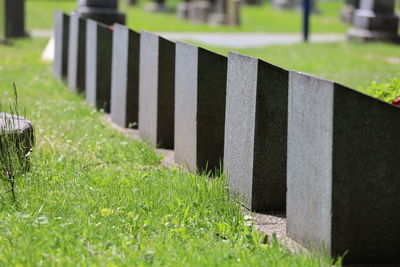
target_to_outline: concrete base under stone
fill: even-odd
[[[392,32],[369,31],[368,30],[358,29],[351,28],[353,29],[349,29],[347,34],[348,40],[352,41],[369,42],[387,42],[396,43],[396,44],[400,43],[400,36]]]

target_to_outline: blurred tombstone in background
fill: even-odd
[[[228,0],[228,4],[227,15],[228,19],[227,24],[232,27],[236,27],[240,26],[241,22],[241,17],[240,13],[241,7],[241,0]]]
[[[205,0],[199,0],[195,1],[186,1],[180,4],[177,9],[177,17],[180,19],[188,19],[194,23],[207,23],[211,25],[217,26],[222,25],[227,25],[235,27],[240,25],[240,16],[241,0],[217,0],[213,1]]]
[[[137,0],[128,0],[128,6],[132,6],[137,5]]]
[[[302,9],[303,4],[303,0],[271,0],[272,4],[273,7],[277,9],[288,9],[297,10],[301,11]],[[314,13],[318,14],[321,12],[320,11],[317,6],[317,0],[311,0],[310,3],[311,6],[310,7],[311,12]]]
[[[194,23],[207,23],[212,10],[212,4],[210,1],[206,0],[201,0],[199,1],[193,1],[190,3],[188,12],[189,20]]]
[[[399,33],[398,35],[399,19],[395,12],[395,0],[361,0],[359,9],[355,10],[353,21],[353,28],[348,31],[348,36],[350,40],[356,40],[364,42],[371,41],[382,41],[400,43]]]
[[[24,0],[0,0],[0,41],[4,41],[9,38],[13,38],[22,37],[26,36],[25,29],[25,21],[24,16],[25,10],[24,6],[25,2]]]
[[[177,5],[176,13],[178,18],[182,20],[190,18],[189,17],[189,12],[190,2],[189,0],[185,0],[183,1]]]
[[[342,9],[340,15],[343,22],[350,24],[352,23],[355,10],[356,10],[359,8],[360,0],[345,0],[346,4]]]
[[[278,9],[296,9],[298,7],[297,4],[298,1],[296,0],[272,0],[272,6]]]
[[[171,12],[171,9],[166,6],[165,4],[165,0],[152,0],[145,5],[144,10],[148,12],[158,12],[162,13]]]
[[[75,11],[83,18],[88,19],[92,19],[107,25],[113,25],[114,23],[125,24],[125,15],[118,11],[118,0],[78,0],[79,8]]]
[[[227,2],[229,1],[223,0],[216,0],[214,6],[212,14],[210,14],[209,21],[210,24],[213,25],[223,25],[227,23]]]

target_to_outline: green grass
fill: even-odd
[[[270,4],[266,4],[260,7],[243,6],[242,10],[242,24],[239,28],[223,27],[217,27],[206,25],[193,24],[187,21],[181,21],[177,19],[174,13],[168,14],[161,14],[144,12],[142,7],[134,7],[128,8],[125,4],[121,4],[120,9],[127,14],[127,25],[133,29],[140,30],[145,29],[151,31],[188,31],[225,32],[300,32],[301,28],[301,12],[291,11],[275,10],[271,8]],[[27,23],[29,29],[49,29],[53,27],[53,13],[55,9],[60,9],[68,13],[77,7],[75,1],[53,1],[31,0],[27,2]],[[339,18],[339,11],[343,5],[343,1],[336,1],[332,2],[320,2],[319,6],[322,11],[322,15],[312,15],[311,28],[312,32],[329,32],[344,33],[348,26],[342,23]]]
[[[240,206],[227,195],[224,178],[212,179],[184,172],[175,168],[169,169],[159,166],[159,158],[149,146],[122,136],[101,119],[102,115],[83,102],[82,97],[72,93],[60,82],[53,79],[50,66],[39,61],[40,55],[46,43],[46,39],[26,39],[17,41],[11,46],[0,46],[0,98],[3,105],[13,102],[12,82],[16,81],[19,91],[20,108],[27,107],[27,116],[35,124],[37,144],[33,152],[31,171],[17,179],[18,207],[8,198],[0,202],[0,263],[5,266],[74,266],[81,265],[130,266],[134,265],[203,266],[332,266],[328,259],[315,256],[293,255],[274,241],[272,245],[264,245],[261,237],[244,218],[240,211]]]
[[[302,44],[279,46],[271,46],[262,48],[246,49],[234,49],[207,47],[212,50],[225,55],[231,50],[247,55],[257,57],[266,61],[291,70],[295,70],[310,73],[328,79],[336,81],[343,84],[362,91],[372,82],[384,83],[393,78],[399,76],[400,58],[400,51],[397,45],[378,43],[370,44],[344,43],[326,43],[322,44]]]

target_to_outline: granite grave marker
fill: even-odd
[[[26,36],[25,29],[25,0],[2,0],[6,2],[4,6],[5,12],[5,21],[4,19],[5,27],[5,38],[13,38],[22,37]]]
[[[400,139],[400,109],[396,107],[365,95],[338,84],[301,73],[291,72],[289,86],[287,180],[287,232],[290,237],[307,247],[324,249],[332,257],[345,255],[344,263],[373,264],[400,263],[400,227],[400,178],[398,170]]]
[[[86,84],[86,20],[80,18],[78,14],[72,13],[70,17],[68,53],[68,75],[67,79],[69,88],[75,92],[84,92]]]
[[[111,86],[112,58],[113,31],[106,25],[90,19],[87,22],[86,39],[87,37],[86,46],[86,99],[88,103],[97,108],[102,109],[108,113],[110,110]]]
[[[112,68],[111,102],[111,117],[114,122],[123,127],[131,127],[138,123],[138,102],[139,80],[139,64],[140,42],[140,34],[120,24],[114,24],[113,41]]]
[[[288,71],[280,68],[258,59],[234,53],[229,53],[228,66],[225,130],[224,163],[224,170],[227,175],[231,191],[240,194],[248,207],[256,211],[285,211],[286,199],[286,175],[287,123]]]
[[[174,148],[174,117],[175,61],[175,43],[174,43],[159,36],[142,30],[141,34],[140,47],[139,82],[139,133],[141,137],[156,146],[160,146],[166,148]]]
[[[353,28],[348,31],[348,36],[351,40],[372,41],[383,41],[400,43],[400,38],[398,33],[399,19],[395,12],[395,0],[361,0],[359,9],[355,10],[353,21]]]
[[[183,165],[187,166],[189,170],[193,172],[197,170],[204,171],[213,171],[220,168],[222,163],[224,146],[224,132],[227,66],[227,58],[225,57],[195,46],[177,41],[176,48],[175,102],[175,161]]]
[[[56,78],[61,78],[65,79],[67,77],[68,67],[68,48],[69,40],[68,42],[69,34],[69,16],[60,11],[55,11],[55,43],[54,68],[54,74]]]

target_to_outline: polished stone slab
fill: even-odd
[[[113,41],[112,66],[111,99],[111,115],[112,121],[123,127],[137,127],[138,121],[138,111],[139,75],[140,42],[140,34],[120,24],[114,24]]]
[[[209,171],[219,171],[222,167],[224,144],[225,109],[227,70],[227,58],[196,46],[180,42],[176,42],[176,49],[175,99],[175,161],[187,167],[190,171],[194,172],[197,170],[204,172]]]
[[[86,39],[86,101],[93,106],[106,112],[109,113],[110,109],[111,89],[112,61],[113,31],[108,26],[89,19],[87,20]]]
[[[155,146],[159,146],[165,148],[174,148],[174,109],[175,87],[175,43],[154,34],[142,30],[141,34],[140,47],[139,82],[139,133],[142,138]]]
[[[86,82],[86,20],[80,18],[78,14],[72,13],[70,16],[69,37],[68,52],[68,63],[67,79],[68,85],[71,90],[75,92],[85,92]]]
[[[290,72],[289,88],[287,179],[287,231],[289,236],[306,247],[320,249],[332,257],[344,256],[344,264],[379,264],[400,262],[400,230],[398,226],[400,222],[400,179],[398,172],[400,138],[400,109],[394,106],[355,91],[342,85],[298,72]]]
[[[288,85],[289,75],[288,71],[263,61],[259,59],[231,52],[228,58],[228,71],[226,105],[224,163],[224,170],[227,175],[229,185],[231,192],[239,194],[248,208],[257,211],[283,211],[286,207],[286,166],[287,144],[287,119]]]
[[[55,35],[55,49],[54,62],[53,69],[55,77],[61,79],[66,79],[68,70],[68,56],[69,34],[69,16],[61,11],[55,11],[55,27],[54,31]]]

